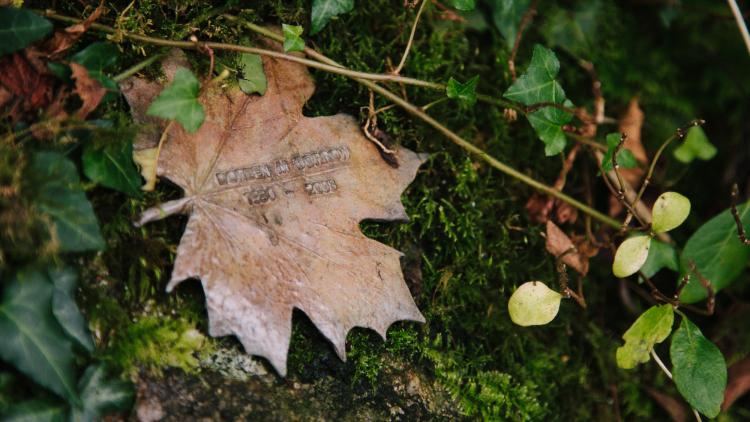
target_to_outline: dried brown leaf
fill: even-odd
[[[83,21],[60,30],[55,31],[51,38],[45,42],[42,46],[36,53],[47,57],[58,58],[71,47],[76,43],[76,42],[103,13],[107,9],[101,4]]]
[[[722,410],[726,410],[739,398],[750,391],[750,356],[746,356],[746,357],[730,366],[728,369],[728,379],[724,402],[722,405]]]
[[[84,66],[71,62],[70,67],[72,71],[72,77],[75,81],[75,90],[82,101],[82,105],[76,113],[76,117],[83,120],[93,111],[97,108],[107,92],[105,88],[96,80],[92,79]]]
[[[669,395],[652,388],[647,388],[646,390],[651,397],[666,411],[674,422],[685,422],[689,420],[690,413],[684,402]]]
[[[7,108],[7,112],[14,123],[24,117],[28,117],[29,113],[36,113],[47,108],[54,99],[54,77],[45,72],[40,72],[27,57],[25,50],[0,59],[0,87],[9,94],[5,94],[4,103]]]
[[[424,157],[404,148],[396,148],[399,168],[390,167],[381,157],[377,147],[365,138],[353,117],[342,115],[309,118],[302,115],[302,108],[315,89],[305,66],[267,57],[262,60],[269,87],[264,96],[243,94],[238,88],[204,87],[198,99],[205,109],[206,119],[196,134],[189,134],[176,124],[170,127],[157,164],[157,173],[184,188],[184,198],[160,208],[168,213],[180,210],[190,216],[180,243],[168,288],[169,292],[188,278],[199,278],[204,288],[209,316],[209,331],[212,336],[236,335],[248,353],[266,357],[281,375],[285,375],[293,308],[304,311],[333,345],[341,359],[346,359],[345,336],[353,326],[370,327],[384,337],[389,325],[398,320],[424,321],[405,283],[399,262],[400,252],[364,236],[358,228],[362,219],[403,220],[407,218],[399,196],[413,179]],[[131,105],[135,119],[143,122],[147,105],[160,89],[155,83],[136,79],[123,84],[122,90]],[[172,74],[180,55],[173,55],[164,65],[168,80]],[[139,148],[153,146],[159,132],[141,138]],[[158,216],[159,210],[144,213],[145,221]]]
[[[546,230],[546,250],[556,258],[564,254],[561,261],[578,272],[582,275],[586,275],[589,267],[589,262],[587,257],[580,254],[577,250],[569,251],[575,247],[571,240],[556,224],[551,221],[547,221]]]

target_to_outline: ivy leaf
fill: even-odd
[[[625,278],[635,273],[643,266],[647,259],[651,241],[651,237],[644,234],[630,237],[621,243],[616,252],[612,268],[615,276],[619,278]]]
[[[521,21],[530,4],[530,0],[491,0],[490,4],[493,12],[493,21],[495,25],[504,38],[508,49],[513,49],[517,35],[517,31],[520,26]]]
[[[118,91],[118,84],[106,74],[107,69],[115,69],[119,62],[120,53],[116,46],[112,44],[103,42],[94,42],[72,56],[69,60],[85,67],[88,72],[89,77],[101,83],[103,87],[109,91],[108,98],[114,98],[114,93]]]
[[[562,297],[559,293],[549,288],[543,283],[539,281],[531,281],[523,284],[513,293],[508,303],[508,308],[511,319],[514,323],[522,326],[545,325],[552,321],[558,313],[560,304]]]
[[[706,279],[710,280],[714,293],[728,286],[743,272],[750,257],[750,249],[739,241],[735,222],[728,208],[704,224],[688,239],[680,257],[682,276],[689,271],[689,262],[694,262],[697,268]],[[696,276],[692,277],[681,293],[680,300],[686,303],[694,303],[707,297],[707,293]],[[750,226],[750,202],[737,207],[742,224],[746,227]]]
[[[354,6],[354,0],[313,0],[311,16],[311,30],[310,35],[314,35],[324,28],[332,18],[338,15],[350,12]]]
[[[476,102],[476,87],[480,77],[478,75],[468,80],[465,84],[463,84],[452,77],[450,78],[446,87],[446,95],[452,99],[456,99],[460,102],[469,106],[473,106]]]
[[[672,375],[678,390],[681,394],[693,408],[710,418],[716,417],[721,409],[727,382],[727,371],[725,359],[717,346],[705,337],[697,326],[683,316],[680,327],[675,331],[670,348],[670,355],[673,366]]]
[[[35,154],[25,172],[32,199],[39,211],[49,216],[54,224],[53,228],[58,245],[58,250],[62,252],[75,252],[104,249],[105,244],[100,233],[97,220],[92,208],[80,185],[78,171],[73,163],[63,155],[56,152],[40,152]]]
[[[588,0],[577,3],[574,11],[558,8],[554,8],[548,12],[548,17],[545,24],[542,28],[542,33],[549,46],[559,46],[577,56],[584,57],[589,57],[593,48],[593,43],[597,36],[598,27],[604,18],[602,13],[603,9],[601,0]]]
[[[100,420],[108,413],[129,410],[133,397],[133,389],[131,384],[123,381],[107,379],[107,375],[104,366],[100,364],[98,365],[92,365],[88,367],[79,382],[78,386],[83,404],[81,409],[75,408],[72,412],[72,420],[89,421]]]
[[[82,157],[84,174],[91,180],[106,187],[120,191],[137,198],[141,195],[140,188],[141,182],[140,175],[133,161],[133,150],[131,141],[127,139],[123,140],[114,139],[107,143],[91,141],[87,143],[84,149]]]
[[[673,156],[679,161],[686,164],[690,163],[696,158],[706,161],[711,159],[717,154],[717,148],[711,143],[703,130],[701,126],[693,126],[688,131],[684,140],[673,152]]]
[[[22,49],[34,42],[43,38],[49,34],[54,26],[46,19],[27,9],[22,9],[10,7],[2,7],[0,10],[0,43],[0,56]]]
[[[283,48],[285,52],[290,52],[303,51],[305,44],[301,37],[303,31],[303,27],[299,26],[283,24],[282,26],[282,30],[284,37]]]
[[[473,10],[476,6],[476,0],[449,0],[449,4],[456,9],[462,11],[469,11]]]
[[[603,171],[608,172],[613,169],[612,158],[615,150],[619,144],[621,137],[621,133],[611,133],[606,136],[607,150],[602,160],[602,167]],[[628,149],[622,148],[617,155],[617,163],[622,168],[628,169],[637,167],[637,161],[632,152]]]
[[[623,346],[618,347],[616,354],[617,365],[621,368],[626,369],[631,369],[641,363],[647,362],[650,358],[649,354],[655,345],[662,342],[668,337],[672,330],[674,315],[674,311],[672,305],[668,304],[664,304],[651,307],[641,315],[623,335],[625,342]]]
[[[36,400],[30,400],[11,406],[7,413],[3,414],[2,422],[63,422],[67,420],[68,412],[69,407],[65,403],[41,399]]]
[[[647,277],[652,277],[662,269],[667,268],[677,272],[679,271],[679,258],[676,250],[673,245],[661,241],[657,239],[652,239],[648,254],[648,258],[640,270]]]
[[[71,268],[53,268],[48,271],[49,277],[52,281],[55,287],[52,298],[52,310],[54,315],[58,322],[66,333],[87,351],[91,354],[94,350],[94,344],[85,319],[81,313],[75,300],[75,290],[77,283],[77,275]]]
[[[267,80],[264,71],[261,57],[255,54],[244,53],[240,55],[239,68],[241,73],[238,79],[238,81],[240,88],[244,93],[249,94],[257,93],[261,95],[265,94],[267,87]]]
[[[565,97],[565,92],[555,78],[559,71],[559,61],[552,51],[540,45],[535,45],[531,63],[525,72],[509,87],[504,96],[509,99],[528,105],[548,102],[573,106]],[[563,150],[566,144],[566,138],[561,126],[569,122],[572,118],[571,114],[559,109],[551,107],[545,107],[528,114],[528,120],[541,140],[545,143],[545,152],[547,156],[558,154]]]
[[[0,357],[10,363],[37,383],[49,389],[69,401],[76,403],[80,402],[75,386],[74,356],[71,343],[54,317],[51,307],[54,288],[42,271],[33,269],[18,272],[5,286],[0,307]]]
[[[147,115],[176,120],[190,133],[194,133],[199,129],[203,122],[205,117],[203,106],[197,100],[199,92],[200,84],[193,74],[186,68],[179,68],[175,73],[171,84],[162,91],[154,100],[148,108]]]
[[[677,227],[682,224],[689,214],[691,206],[689,199],[679,193],[673,192],[665,192],[658,197],[652,209],[652,231],[656,233],[661,233],[669,231]]]

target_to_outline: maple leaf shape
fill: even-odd
[[[237,88],[204,87],[199,98],[206,112],[206,119],[198,131],[192,135],[177,125],[171,125],[157,164],[157,174],[174,182],[184,190],[184,198],[144,212],[142,223],[178,211],[190,216],[178,248],[168,292],[185,279],[199,278],[205,291],[209,320],[209,331],[212,336],[236,335],[248,353],[266,357],[281,375],[285,376],[293,309],[304,311],[331,343],[340,358],[345,361],[345,337],[353,326],[372,328],[384,338],[389,325],[398,320],[424,321],[405,283],[400,266],[401,252],[364,236],[358,227],[361,220],[407,220],[400,196],[426,157],[401,147],[396,151],[399,167],[393,169],[381,157],[377,148],[363,136],[354,118],[345,114],[312,118],[303,116],[302,108],[315,89],[306,67],[288,61],[262,58],[269,88],[264,96],[246,95]],[[157,129],[166,125],[145,115],[146,108],[164,85],[133,78],[121,86],[136,121],[156,123]],[[173,53],[162,66],[168,81],[185,61],[181,53]],[[159,136],[159,129],[140,133],[136,148],[153,145]]]

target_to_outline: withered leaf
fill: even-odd
[[[78,41],[78,40],[89,28],[106,10],[102,3],[84,20],[61,30],[57,30],[50,39],[46,41],[42,47],[37,51],[35,51],[36,54],[43,55],[52,58],[58,58]]]
[[[69,65],[72,71],[72,77],[75,81],[75,88],[76,92],[83,102],[76,114],[76,118],[84,119],[93,111],[97,108],[107,92],[105,88],[97,81],[91,78],[88,71],[84,66],[71,62]]]
[[[424,321],[405,283],[399,261],[401,252],[363,236],[358,225],[363,219],[402,220],[407,218],[399,196],[412,180],[425,157],[403,148],[397,148],[399,168],[391,168],[380,156],[377,147],[363,136],[354,118],[344,115],[309,118],[302,115],[302,107],[314,92],[314,84],[305,67],[291,62],[263,57],[263,64],[269,87],[263,96],[245,94],[237,87],[225,89],[215,85],[204,86],[198,99],[205,109],[206,119],[198,131],[192,135],[177,125],[170,126],[157,163],[157,174],[174,182],[184,190],[184,197],[143,213],[141,224],[175,212],[188,213],[189,219],[178,248],[168,292],[188,278],[199,278],[205,291],[209,320],[209,331],[212,336],[236,335],[248,353],[266,357],[281,375],[285,375],[293,308],[303,310],[333,345],[341,359],[345,359],[345,335],[354,326],[372,328],[384,338],[389,325],[398,320]],[[127,80],[121,88],[131,106],[135,120],[146,123],[145,111],[152,98],[166,85],[139,79]],[[140,136],[137,150],[154,146],[165,122],[151,120],[158,128]],[[185,60],[177,52],[166,60],[163,69],[168,81]]]
[[[548,252],[557,258],[564,254],[561,261],[583,275],[587,275],[589,264],[588,257],[579,253],[570,238],[554,223],[549,219],[546,226],[546,248]]]

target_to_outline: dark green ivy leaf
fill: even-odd
[[[78,276],[71,268],[52,268],[48,270],[49,277],[52,281],[55,287],[52,298],[52,311],[58,322],[66,333],[82,347],[91,354],[94,350],[94,344],[85,319],[79,309],[75,299],[75,292]]]
[[[52,31],[52,24],[46,19],[26,9],[21,9],[10,7],[0,7],[0,44],[0,56],[19,50],[38,40],[42,39]]]
[[[7,413],[3,415],[2,422],[65,422],[68,415],[68,411],[69,407],[65,403],[39,399],[22,402],[11,407]]]
[[[105,243],[100,233],[97,219],[92,207],[80,185],[78,172],[74,164],[65,156],[56,152],[39,152],[34,155],[25,171],[26,178],[33,201],[40,212],[50,217],[54,227],[55,238],[58,243],[58,250],[62,252],[75,252],[104,249]]]
[[[688,239],[680,257],[681,271],[682,276],[689,271],[689,262],[694,262],[699,272],[710,281],[714,293],[728,286],[743,273],[750,257],[750,248],[742,244],[738,238],[736,225],[729,208],[704,224]],[[680,301],[687,303],[694,303],[707,297],[707,291],[693,274],[681,294]],[[737,207],[740,218],[745,227],[750,227],[750,201]]]
[[[133,398],[133,388],[130,383],[112,379],[108,379],[106,371],[102,364],[89,366],[86,370],[79,382],[78,386],[83,404],[83,408],[74,408],[72,411],[71,419],[77,421],[89,421],[102,420],[102,417],[113,412],[123,411],[129,409]]]
[[[520,24],[523,17],[530,4],[530,0],[491,0],[490,5],[492,8],[492,15],[494,23],[497,28],[503,36],[506,42],[508,49],[511,50],[514,46]]]
[[[680,327],[674,333],[670,349],[670,355],[673,366],[672,372],[674,381],[678,390],[691,406],[701,413],[710,418],[716,417],[720,411],[724,397],[727,381],[727,371],[725,359],[717,346],[705,337],[697,326],[683,316]]]
[[[304,41],[301,37],[303,31],[303,27],[301,26],[282,24],[282,31],[284,36],[284,40],[283,47],[285,52],[290,52],[303,51],[305,45]]]
[[[602,169],[606,172],[611,171],[613,168],[612,157],[616,148],[621,138],[621,133],[611,133],[606,136],[607,150],[602,160]],[[622,148],[617,155],[617,162],[620,167],[625,169],[634,168],[637,166],[637,160],[631,151],[625,148]]]
[[[140,187],[141,183],[140,174],[132,159],[132,142],[128,139],[123,140],[113,139],[109,143],[104,143],[91,141],[85,145],[82,157],[84,174],[91,180],[106,187],[120,191],[132,196],[137,197],[141,195]]]
[[[566,99],[565,92],[555,78],[559,71],[559,61],[552,51],[540,45],[535,45],[531,62],[525,73],[520,76],[508,89],[504,94],[505,98],[520,102],[527,106],[542,103],[552,103],[561,104],[571,107],[572,103]],[[545,152],[547,156],[554,155],[562,152],[566,144],[566,138],[561,126],[573,119],[571,114],[554,107],[544,107],[527,115],[529,121],[539,137],[545,144]]]
[[[33,380],[71,402],[76,403],[80,402],[75,386],[74,356],[71,343],[52,313],[52,297],[55,289],[43,271],[34,268],[18,272],[13,279],[6,283],[0,308],[0,357],[14,366]]]
[[[311,19],[311,30],[310,35],[314,35],[324,28],[332,18],[338,15],[350,12],[354,6],[354,0],[313,0],[312,4]]]
[[[673,245],[663,242],[655,238],[653,238],[649,249],[648,258],[640,270],[647,277],[652,277],[663,268],[667,268],[677,272],[679,271],[679,260],[676,249]]]
[[[602,20],[602,0],[588,0],[576,3],[574,11],[559,8],[553,8],[549,10],[547,19],[542,31],[548,45],[555,47],[558,46],[570,52],[579,57],[589,57],[592,50],[592,45],[596,37],[599,24]]]
[[[200,84],[196,77],[187,68],[179,68],[175,73],[172,83],[168,86],[156,97],[147,110],[147,115],[159,117],[166,119],[174,119],[184,127],[189,133],[194,133],[199,129],[203,122],[205,117],[203,106],[198,102],[198,97]]]
[[[472,107],[476,102],[476,87],[480,77],[477,75],[463,84],[452,77],[450,78],[446,87],[446,95],[452,99],[456,99],[462,103]]]

